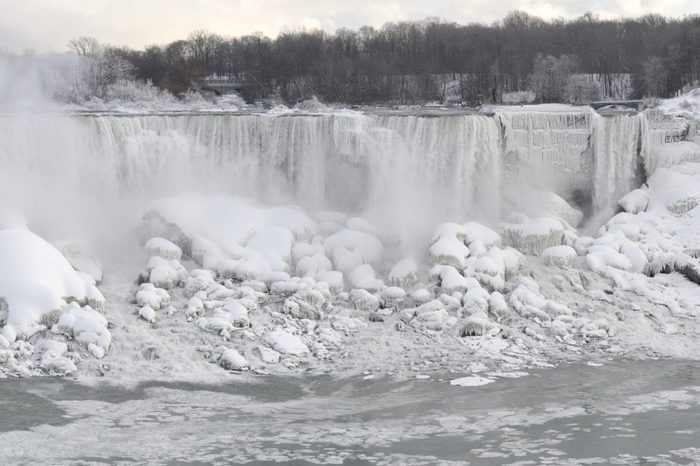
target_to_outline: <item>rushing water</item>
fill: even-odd
[[[0,459],[3,464],[214,464],[282,462],[286,464],[336,463],[341,464],[434,464],[442,461],[457,464],[499,465],[506,464],[627,464],[632,465],[697,464],[700,460],[700,363],[676,361],[624,362],[600,367],[576,366],[530,371],[529,375],[515,379],[502,378],[482,387],[454,387],[444,380],[456,378],[459,374],[433,375],[431,379],[401,381],[382,375],[369,379],[248,377],[220,386],[148,383],[129,389],[99,385],[90,387],[63,379],[0,380]]]
[[[571,200],[581,192],[593,197],[597,208],[615,204],[619,195],[627,192],[637,173],[636,156],[651,143],[642,137],[646,123],[645,115],[601,117],[588,107],[573,110],[547,112],[517,111],[494,114],[399,115],[344,112],[318,115],[223,114],[103,115],[0,115],[0,194],[13,205],[8,206],[35,218],[78,216],[76,210],[88,210],[83,217],[95,219],[99,210],[115,209],[130,200],[140,203],[157,197],[191,190],[240,194],[273,203],[293,202],[311,210],[332,208],[371,215],[409,229],[408,219],[420,218],[434,224],[448,220],[498,220],[505,195],[523,203],[523,186],[554,191]]]

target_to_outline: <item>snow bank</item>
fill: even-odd
[[[66,258],[56,249],[40,237],[25,229],[5,229],[0,232],[0,295],[6,303],[9,311],[3,332],[6,337],[12,333],[22,337],[31,326],[50,318],[51,314],[61,310],[71,301],[75,301],[100,307],[104,304],[104,299],[94,284],[94,280],[88,276],[75,271]]]

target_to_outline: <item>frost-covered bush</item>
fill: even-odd
[[[503,93],[502,98],[503,103],[514,104],[527,104],[535,102],[536,97],[535,93],[529,90],[523,91],[518,91]]]
[[[591,75],[586,75],[576,74],[569,77],[566,84],[566,100],[570,103],[583,103],[597,101],[601,100],[603,97],[603,90],[600,82]]]
[[[108,100],[114,100],[128,102],[155,102],[165,104],[176,102],[174,98],[169,92],[161,90],[154,86],[150,80],[144,82],[142,81],[126,79],[120,79],[106,87],[105,98]]]

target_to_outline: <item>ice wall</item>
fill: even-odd
[[[577,190],[589,190],[590,186],[592,159],[587,153],[592,129],[592,123],[595,113],[592,109],[586,107],[575,111],[571,109],[554,111],[504,111],[499,114],[504,128],[504,160],[509,183],[517,183],[524,180],[539,187],[557,192],[570,199]]]

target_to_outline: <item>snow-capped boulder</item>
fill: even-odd
[[[14,337],[24,335],[28,329],[50,314],[58,312],[65,308],[68,300],[72,300],[102,308],[105,300],[96,287],[94,279],[86,274],[76,271],[62,254],[50,244],[27,229],[9,228],[0,231],[0,294],[7,306],[7,318],[4,326],[12,326],[12,330],[2,333],[9,340],[14,341]]]
[[[411,259],[403,259],[393,266],[388,275],[388,281],[390,285],[406,288],[415,284],[417,280],[418,267],[415,261]]]
[[[166,260],[180,260],[182,257],[182,251],[180,247],[164,238],[158,237],[154,237],[147,241],[144,247],[146,253],[149,257],[156,256]]]
[[[628,213],[635,214],[646,211],[649,204],[649,195],[647,191],[642,189],[636,189],[621,198],[618,202],[621,207]]]
[[[571,246],[562,245],[560,246],[556,246],[545,249],[542,254],[542,259],[546,264],[564,267],[570,266],[577,257],[577,251]]]
[[[265,343],[275,350],[282,354],[295,355],[300,355],[307,354],[309,351],[307,346],[303,343],[299,337],[281,329],[277,329],[265,335],[264,339]]]

